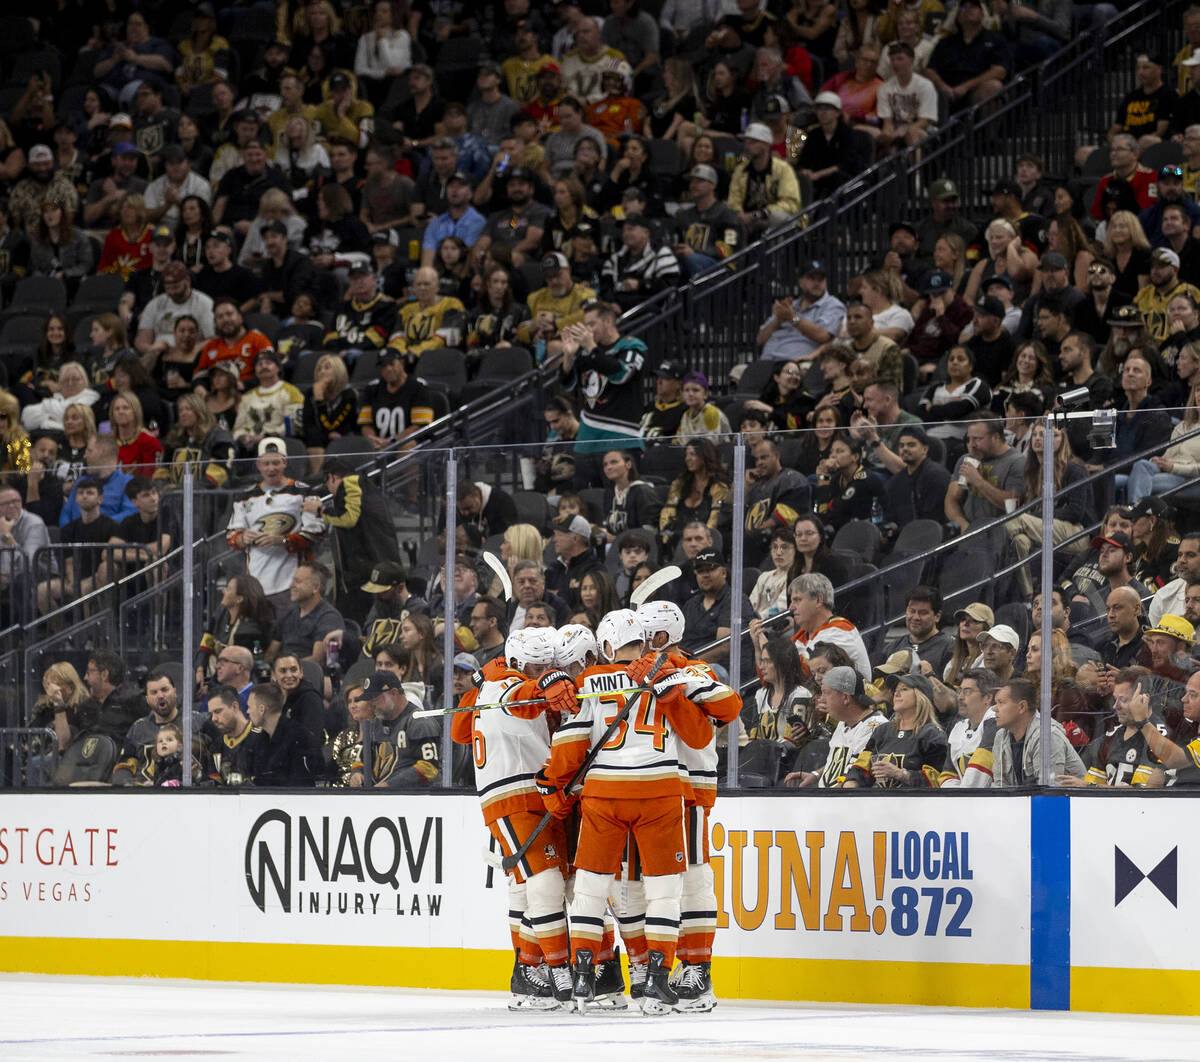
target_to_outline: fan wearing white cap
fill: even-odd
[[[1179,254],[1170,247],[1159,247],[1152,250],[1149,271],[1149,283],[1137,292],[1134,303],[1141,312],[1147,328],[1159,344],[1166,340],[1173,330],[1167,311],[1170,300],[1180,295],[1191,298],[1193,305],[1200,304],[1200,289],[1191,284],[1180,281],[1179,276],[1181,261]]]
[[[800,213],[802,203],[796,173],[786,161],[772,153],[773,137],[769,126],[755,121],[748,126],[743,134],[746,160],[738,165],[731,178],[728,204],[753,236],[760,234],[772,225],[780,224]]]
[[[978,639],[982,655],[983,667],[991,671],[1001,683],[1013,677],[1015,660],[1020,647],[1020,637],[1014,628],[1005,624],[995,624],[981,633]]]
[[[865,169],[868,161],[863,155],[844,117],[842,99],[835,93],[827,90],[819,93],[813,102],[818,123],[808,131],[808,138],[797,162],[797,169],[811,178],[816,196],[820,198],[833,193],[843,183]]]
[[[544,705],[526,705],[458,713],[453,717],[451,731],[454,742],[472,747],[476,787],[489,831],[506,857],[519,850],[538,825],[545,811],[533,778],[550,753],[549,699]],[[570,996],[571,980],[567,960],[567,931],[564,910],[567,846],[564,824],[557,820],[545,828],[514,869],[509,882],[509,920],[515,958],[511,984],[510,1009],[555,1009]],[[525,628],[512,632],[505,643],[504,658],[491,661],[482,672],[482,684],[461,697],[459,708],[542,698],[560,685],[575,708],[574,684],[555,666],[561,640],[553,628]],[[543,956],[550,969],[539,974]]]
[[[564,792],[594,748],[596,754],[582,782],[580,831],[575,857],[575,883],[569,918],[574,967],[574,997],[581,1008],[596,997],[596,961],[602,949],[604,911],[631,834],[641,856],[646,915],[643,934],[626,925],[624,934],[632,971],[645,964],[646,979],[640,1000],[644,1014],[664,1014],[680,1002],[667,980],[675,959],[685,858],[683,802],[686,792],[677,753],[680,741],[699,749],[711,740],[712,725],[669,679],[676,670],[668,665],[646,679],[654,684],[646,692],[629,695],[616,692],[635,684],[628,669],[644,655],[645,631],[632,610],[624,609],[608,613],[597,627],[597,640],[606,663],[584,670],[578,680],[582,701],[578,715],[565,721],[555,733],[550,760],[537,778],[548,810],[557,817],[566,817],[573,805],[573,795]]]
[[[719,178],[717,171],[710,165],[701,163],[693,166],[689,173],[689,195],[692,202],[673,216],[678,235],[673,248],[685,275],[690,278],[716,267],[721,260],[735,253],[746,244],[745,227],[737,213],[717,197]]]
[[[687,864],[682,885],[680,926],[677,955],[682,962],[671,979],[679,997],[678,1011],[707,1012],[717,1005],[711,982],[710,966],[716,923],[717,903],[708,847],[709,815],[716,798],[718,757],[716,746],[717,726],[731,722],[741,710],[743,700],[735,690],[719,680],[706,662],[688,657],[678,647],[684,633],[684,616],[673,602],[647,602],[637,609],[637,617],[646,633],[651,654],[667,650],[671,664],[679,668],[672,681],[681,681],[684,695],[714,723],[710,742],[701,750],[679,743],[678,758],[687,773],[690,794],[685,798],[685,826],[687,846]],[[645,894],[630,882],[622,892],[628,898],[627,909],[620,911],[622,927],[629,925],[634,899]]]

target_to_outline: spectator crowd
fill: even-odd
[[[674,560],[684,573],[662,592],[684,610],[687,651],[729,666],[732,539],[742,539],[745,650],[759,681],[743,715],[742,785],[1005,785],[1036,781],[1041,605],[1037,587],[1042,460],[1052,460],[1055,489],[1054,722],[1056,774],[1109,785],[1186,782],[1200,704],[1190,680],[1200,604],[1200,545],[1185,523],[1200,467],[1200,205],[1200,9],[1187,10],[1178,55],[1139,54],[1119,111],[1059,176],[1032,153],[990,187],[987,204],[962,203],[954,181],[931,181],[920,220],[894,222],[872,268],[831,292],[825,262],[806,262],[753,336],[730,379],[710,380],[680,351],[652,350],[622,327],[623,312],[709,271],[894,151],[918,148],[950,114],[993,98],[1011,78],[1116,13],[1107,4],[892,2],[703,3],[471,4],[439,0],[343,7],[321,1],[190,8],[66,5],[29,23],[30,48],[12,60],[7,122],[1,123],[0,326],[0,556],[7,623],[55,609],[167,555],[181,540],[177,517],[159,502],[190,465],[203,488],[235,494],[225,531],[245,570],[229,576],[196,661],[152,669],[135,693],[118,657],[50,665],[32,723],[52,729],[72,779],[172,785],[183,772],[224,783],[428,786],[443,770],[469,785],[470,762],[439,763],[440,728],[412,714],[455,695],[521,625],[596,624],[654,570]],[[388,500],[350,454],[412,447],[411,437],[469,397],[539,364],[550,372],[546,447],[517,491],[484,479],[458,488],[455,570],[441,570],[438,539],[401,549]],[[904,585],[868,586],[870,570],[956,538]],[[179,764],[181,682],[198,684],[197,762]],[[744,520],[734,527],[731,438],[747,444]],[[1040,418],[1063,396],[1104,420],[1061,420],[1049,443]],[[452,690],[443,660],[446,583],[454,585]],[[963,597],[962,568],[1011,572]],[[487,550],[508,566],[511,598],[480,558]],[[52,544],[72,545],[38,572],[33,558]],[[875,630],[888,607],[905,621]]]

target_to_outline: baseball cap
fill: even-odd
[[[743,133],[743,140],[752,140],[768,144],[773,144],[774,138],[768,126],[762,123],[755,122],[748,125]]]
[[[707,548],[699,552],[692,561],[692,566],[694,571],[699,570],[702,566],[707,567],[725,567],[725,562],[720,553],[715,548]]]
[[[508,179],[510,183],[513,181],[522,181],[533,184],[535,180],[533,172],[528,168],[521,166],[517,166],[510,171]]]
[[[1156,625],[1144,631],[1142,635],[1163,634],[1190,643],[1195,639],[1195,627],[1184,618],[1176,615],[1164,614]]]
[[[834,92],[826,90],[818,93],[814,100],[814,106],[829,106],[834,108],[840,112],[843,108],[842,98]]]
[[[994,614],[991,608],[985,604],[978,602],[974,602],[955,612],[954,618],[957,622],[965,618],[985,623],[990,627],[994,624]]]
[[[1106,323],[1110,325],[1138,327],[1144,323],[1141,313],[1133,303],[1127,303],[1110,309],[1106,317]]]
[[[277,233],[287,236],[288,230],[286,223],[279,219],[275,219],[268,222],[261,227],[262,233]]]
[[[123,127],[132,129],[132,119],[128,113],[119,112],[112,115],[109,122],[109,127],[114,128]]]
[[[548,72],[551,73],[560,73],[560,66],[555,62],[551,61],[543,64],[537,72],[537,76]]]
[[[922,674],[914,674],[910,672],[906,672],[897,675],[895,681],[897,685],[903,685],[911,687],[921,693],[932,702],[933,698],[932,686],[928,678]]]
[[[479,666],[476,657],[469,653],[464,652],[460,652],[454,655],[452,662],[454,669],[474,672]]]
[[[361,585],[362,591],[373,594],[385,592],[404,582],[406,578],[405,568],[400,563],[391,561],[383,561],[371,569],[367,582]]]
[[[908,672],[911,667],[911,650],[900,650],[890,655],[884,663],[877,666],[874,670],[887,676],[892,676]]]
[[[953,278],[949,273],[943,270],[934,270],[929,274],[921,288],[921,294],[925,295],[940,294],[953,290]]]
[[[656,376],[659,378],[675,380],[683,380],[687,373],[687,369],[682,362],[674,360],[668,360],[662,362],[656,371]]]
[[[1160,67],[1165,67],[1166,65],[1163,57],[1157,53],[1153,52],[1142,52],[1137,55],[1136,60],[1137,62],[1145,61],[1156,64]]]
[[[820,260],[812,259],[801,263],[798,274],[802,277],[816,275],[826,276],[827,274],[824,264]]]
[[[269,360],[274,362],[277,366],[282,367],[283,363],[283,359],[279,352],[272,348],[268,347],[258,351],[253,358],[255,363],[261,360]]]
[[[984,280],[982,285],[985,291],[993,284],[1000,284],[1005,287],[1010,291],[1015,290],[1013,281],[1011,277],[1004,273],[996,273]]]
[[[1005,624],[996,624],[979,635],[979,641],[992,640],[1005,644],[1016,650],[1020,645],[1020,637],[1013,627]]]
[[[541,267],[544,272],[556,272],[561,270],[570,268],[570,264],[567,258],[561,252],[552,252],[545,255],[541,261]]]
[[[1133,545],[1129,536],[1124,532],[1115,532],[1109,536],[1095,536],[1091,541],[1091,548],[1098,550],[1105,545],[1111,545],[1122,549],[1126,552],[1132,554],[1133,550]]]
[[[622,195],[622,201],[630,201],[647,202],[647,197],[645,192],[639,187],[634,185],[625,189]]]
[[[138,149],[133,143],[126,141],[122,141],[113,146],[112,153],[113,157],[125,156],[133,154],[138,154]]]
[[[1170,513],[1171,509],[1168,503],[1161,498],[1151,495],[1144,497],[1133,505],[1125,509],[1122,514],[1126,519],[1133,520],[1146,516],[1164,517]]]
[[[400,351],[393,347],[385,347],[380,349],[377,355],[377,364],[383,364],[383,363],[401,359],[406,356]]]
[[[389,228],[387,229],[379,230],[372,234],[372,243],[381,244],[387,244],[394,247],[399,247],[399,233],[394,229]]]
[[[591,538],[591,526],[585,517],[579,514],[570,516],[557,519],[554,524],[555,530],[575,534],[585,538]]]
[[[914,238],[918,237],[917,231],[913,225],[905,221],[897,221],[889,225],[888,232],[889,239],[893,235],[898,231],[908,231]]]
[[[172,241],[174,238],[173,230],[167,225],[159,225],[154,230],[152,236],[152,241]]]
[[[648,218],[639,211],[634,213],[626,213],[623,219],[622,225],[635,225],[650,230],[651,224]]]
[[[258,442],[257,452],[257,456],[263,456],[269,454],[287,455],[287,449],[286,442],[281,437],[265,437]]]
[[[231,233],[227,231],[219,229],[215,229],[208,232],[207,239],[212,240],[218,240],[223,242],[232,247],[234,246],[234,240]]]
[[[1002,178],[994,183],[987,193],[990,195],[1008,195],[1020,199],[1022,196],[1020,188],[1016,181],[1010,178]]]
[[[333,74],[329,80],[329,85],[330,89],[335,90],[347,89],[351,87],[350,79],[344,72],[338,71]]]
[[[473,183],[470,177],[463,170],[455,170],[447,180],[447,186],[451,183],[462,183],[473,188]]]
[[[762,117],[771,119],[780,117],[785,114],[790,112],[791,108],[787,100],[779,95],[772,95],[766,100],[759,113]]]
[[[1151,254],[1152,261],[1162,264],[1166,264],[1178,268],[1180,265],[1180,259],[1178,254],[1173,249],[1166,247],[1161,247],[1153,250]]]
[[[1064,256],[1056,252],[1050,252],[1042,256],[1039,265],[1039,269],[1043,271],[1058,270],[1068,270],[1068,263]]]
[[[375,699],[385,692],[390,690],[394,691],[402,690],[402,684],[396,676],[386,671],[376,671],[365,677],[360,695],[361,699],[370,700]]]
[[[977,299],[975,307],[979,313],[1003,318],[1005,314],[1005,310],[1003,305],[997,297],[990,295],[985,295]]]
[[[572,238],[579,237],[592,237],[597,228],[591,223],[583,218],[569,229],[567,235]]]
[[[693,370],[686,373],[683,379],[683,383],[696,383],[702,386],[706,390],[710,390],[710,385],[708,377],[704,373]]]
[[[848,694],[861,704],[866,705],[869,701],[865,688],[863,679],[855,668],[847,666],[838,666],[829,670],[821,680],[822,687],[838,692]]]
[[[694,165],[689,174],[691,178],[704,180],[714,184],[718,183],[718,176],[716,171],[712,166],[701,163]]]
[[[373,261],[369,259],[356,259],[348,270],[348,276],[375,274],[375,267]]]
[[[53,161],[53,152],[47,145],[39,144],[31,148],[28,157],[29,162]]]
[[[936,200],[940,200],[959,197],[959,191],[956,184],[952,181],[946,178],[942,178],[932,182],[930,186],[929,195],[930,199]]]
[[[164,162],[170,163],[182,161],[187,158],[187,154],[180,144],[170,144],[163,150],[163,158]]]

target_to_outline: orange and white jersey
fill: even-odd
[[[687,789],[687,803],[712,808],[716,798],[718,757],[716,745],[716,723],[727,723],[735,719],[742,707],[742,699],[737,692],[717,678],[716,674],[705,661],[688,657],[675,651],[669,657],[671,664],[679,669],[685,696],[712,721],[712,730],[708,743],[701,749],[694,749],[682,742],[678,743],[678,759],[683,770]]]
[[[472,745],[476,786],[485,822],[489,824],[504,816],[520,811],[544,812],[544,805],[532,778],[544,764],[550,752],[550,727],[544,709],[533,705],[517,708],[490,708],[456,716],[452,724],[452,736],[457,743]],[[541,696],[536,685],[519,672],[506,669],[501,677],[486,681],[479,687],[475,700],[480,705]]]
[[[652,693],[625,694],[612,692],[637,685],[621,663],[592,666],[581,673],[577,685],[584,696],[578,715],[563,723],[555,733],[547,773],[554,785],[564,786],[630,699],[635,700],[628,715],[602,749],[586,775],[583,796],[621,799],[684,795],[686,790],[678,753],[683,744],[702,749],[712,738],[711,722],[687,700],[673,702],[670,707],[659,705]]]

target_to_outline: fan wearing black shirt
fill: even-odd
[[[204,251],[206,264],[196,276],[194,283],[196,288],[211,297],[215,303],[224,298],[233,299],[244,313],[256,310],[259,284],[253,273],[233,260],[234,238],[230,229],[221,226],[210,232],[205,240]]]
[[[87,548],[67,553],[64,560],[64,569],[61,577],[48,580],[38,586],[38,606],[43,615],[55,608],[68,596],[81,597],[86,595],[107,579],[107,565],[103,563],[103,551]],[[81,515],[61,528],[60,539],[62,543],[92,546],[108,543],[117,533],[117,523],[100,512],[102,493],[101,483],[95,477],[85,476],[75,483],[75,496]]]
[[[131,551],[126,562],[135,567],[142,567],[146,562],[145,553],[158,560],[170,550],[172,543],[172,536],[163,530],[159,507],[159,495],[152,480],[144,477],[135,477],[125,486],[125,494],[134,504],[137,511],[118,523],[112,542],[135,544],[142,548],[138,551]]]
[[[369,386],[364,393],[358,419],[359,429],[375,448],[380,449],[405,438],[433,421],[433,408],[432,395],[421,381],[408,373],[409,359],[398,351],[385,347],[379,354],[379,381]]]

